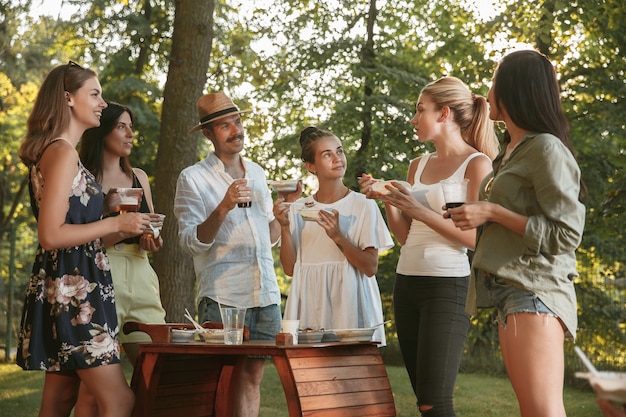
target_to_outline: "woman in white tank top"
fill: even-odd
[[[444,218],[444,202],[440,181],[451,178],[465,178],[469,179],[467,201],[477,200],[479,182],[492,171],[491,158],[497,154],[498,143],[489,114],[486,98],[474,95],[463,82],[453,77],[445,77],[429,84],[422,90],[417,103],[415,115],[411,121],[420,142],[432,142],[437,151],[411,160],[407,177],[410,190],[400,184],[386,186],[391,194],[383,195],[369,189],[375,181],[370,175],[363,175],[359,183],[369,198],[381,198],[384,202],[390,229],[402,246],[394,289],[394,311],[399,342],[404,361],[416,396],[418,409],[425,416],[455,416],[453,405],[453,393],[464,344],[469,326],[469,315],[464,311],[470,270],[467,249],[473,249],[475,242],[475,231],[462,231],[449,219]]]

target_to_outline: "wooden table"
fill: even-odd
[[[221,417],[232,416],[234,392],[238,383],[239,370],[246,355],[267,355],[272,357],[282,383],[288,407],[289,416],[334,417],[396,416],[393,396],[385,367],[376,344],[370,342],[281,345],[265,341],[246,341],[241,345],[229,345],[201,343],[170,343],[162,342],[142,343],[131,383],[136,396],[136,401],[133,417],[160,417],[171,416],[194,417],[212,416]]]

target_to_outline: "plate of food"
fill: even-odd
[[[222,344],[224,343],[224,329],[205,329],[203,330],[196,330],[196,333],[199,339],[199,340],[203,341],[207,343]]]
[[[356,328],[354,329],[333,329],[332,332],[338,337],[339,341],[344,342],[370,341],[371,341],[375,328]]]
[[[298,329],[298,344],[317,343],[321,342],[325,332],[323,329]]]
[[[411,189],[411,185],[406,181],[386,180],[378,180],[371,186],[371,190],[380,194],[387,195],[391,193],[386,187],[386,185],[392,185],[392,183],[396,183],[403,186],[408,189]]]

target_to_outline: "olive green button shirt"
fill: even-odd
[[[477,244],[472,263],[472,270],[466,310],[471,314],[475,314],[477,307],[491,307],[484,283],[487,274],[492,274],[512,285],[532,292],[563,321],[567,329],[567,338],[574,340],[576,335],[577,319],[576,297],[573,280],[577,277],[575,252],[581,241],[585,219],[585,206],[579,201],[580,181],[580,170],[571,152],[558,138],[550,134],[540,134],[532,133],[525,136],[511,154],[509,160],[502,163],[503,152],[493,161],[494,173],[483,180],[480,198],[500,205],[529,218],[523,237],[497,223],[487,223],[480,227],[477,234]],[[485,188],[492,176],[494,178],[488,194]]]

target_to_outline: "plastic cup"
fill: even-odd
[[[224,343],[230,345],[239,345],[243,343],[243,336],[245,319],[246,309],[244,308],[224,307],[220,309],[224,330]]]
[[[162,214],[155,213],[151,213],[150,216],[151,216],[150,227],[144,230],[143,235],[144,237],[157,238],[160,236],[164,221],[166,215]]]
[[[281,320],[281,333],[288,333],[292,335],[293,339],[293,344],[298,344],[298,336],[299,320]]]
[[[251,193],[249,196],[251,200],[247,201],[238,203],[238,207],[244,208],[248,208],[252,206],[252,199],[254,195],[254,179],[252,178],[246,178],[246,182],[245,186],[248,187],[252,188]]]
[[[466,203],[467,199],[467,187],[469,180],[467,179],[463,179],[459,180],[444,180],[440,182],[444,196],[445,205],[447,209],[458,207]]]
[[[138,211],[143,193],[143,188],[115,188],[108,192],[113,191],[117,193],[119,197],[120,201],[115,211],[119,211],[121,213]]]

